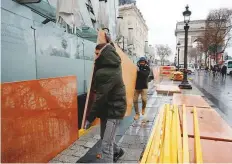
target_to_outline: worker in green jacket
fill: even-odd
[[[115,142],[116,130],[119,125],[120,121],[124,117],[126,110],[126,94],[125,87],[122,76],[121,59],[112,44],[100,44],[96,46],[95,52],[96,56],[95,63],[95,68],[96,70],[93,84],[96,91],[96,99],[88,116],[85,128],[88,128],[90,124],[94,121],[96,117],[99,117],[101,121],[101,137],[102,141],[101,150],[101,156],[100,163],[112,163],[117,161],[124,153],[123,149],[119,148]]]

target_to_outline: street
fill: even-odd
[[[226,79],[224,80],[223,81],[221,77],[215,78],[212,74],[206,73],[203,71],[199,72],[196,72],[195,75],[192,75],[194,84],[204,93],[206,97],[210,100],[226,115],[229,120],[232,120],[232,76],[228,75]]]

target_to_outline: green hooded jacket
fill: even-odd
[[[126,94],[125,87],[122,76],[121,62],[121,58],[120,57],[117,53],[114,47],[109,44],[107,44],[100,52],[100,56],[96,59],[95,64],[95,68],[96,70],[93,84],[96,92],[96,98],[91,110],[87,118],[88,121],[91,122],[97,117],[101,118],[102,119],[121,119],[124,117],[126,110]]]

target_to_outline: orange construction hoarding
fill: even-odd
[[[1,162],[6,163],[38,163],[47,162],[59,153],[66,148],[78,138],[77,95],[77,82],[75,76],[70,76],[66,77],[61,77],[26,81],[9,83],[3,83],[1,86],[1,102],[2,106],[1,111],[1,127],[2,131],[1,135],[2,139],[1,144]]]

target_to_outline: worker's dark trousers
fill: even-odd
[[[115,119],[109,119],[105,120],[101,119],[101,141],[102,139],[101,148],[101,162],[104,163],[113,163],[113,157],[115,153],[119,153],[120,152],[120,148],[118,146],[115,142],[116,131],[119,125],[120,121],[121,120]]]

